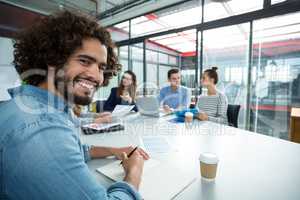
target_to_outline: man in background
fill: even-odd
[[[159,99],[160,104],[162,104],[164,109],[166,112],[170,112],[173,110],[184,108],[188,108],[189,107],[191,95],[189,90],[185,87],[180,85],[181,80],[181,76],[179,70],[177,69],[170,69],[168,72],[168,80],[170,84],[170,85],[165,87],[160,90]]]

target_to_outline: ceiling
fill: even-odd
[[[102,4],[103,8],[99,8],[101,9],[101,12],[114,8],[117,6],[133,1],[131,0],[104,0],[104,3]]]
[[[33,11],[43,14],[47,15],[54,12],[58,11],[62,9],[76,10],[82,12],[92,15],[97,15],[103,12],[113,9],[117,7],[124,7],[131,4],[134,4],[139,1],[131,0],[0,0],[0,2],[4,2],[8,4],[14,5],[20,7]]]
[[[95,15],[96,13],[98,1],[96,0],[0,0],[0,1],[23,8],[36,12],[47,15],[51,13],[56,12],[62,9],[76,10],[80,10],[82,12]]]

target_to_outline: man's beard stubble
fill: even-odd
[[[68,88],[71,84],[73,89],[74,89],[75,80],[79,77],[76,77],[72,80],[71,80],[66,77],[62,77],[56,76],[55,79],[55,87],[58,92],[64,97],[65,101],[72,104],[83,105],[89,105],[92,101],[92,100],[94,93],[92,94],[87,95],[83,96],[75,95],[75,91],[71,92],[68,91],[72,90]],[[98,88],[97,86],[96,91]]]

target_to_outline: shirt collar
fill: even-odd
[[[15,88],[8,89],[8,92],[12,98],[16,98],[14,97],[19,96],[25,95],[26,96],[31,96],[35,98],[39,101],[43,103],[51,106],[58,110],[63,111],[67,114],[70,108],[71,110],[71,106],[62,98],[46,90],[35,86],[29,85],[23,85]]]
[[[177,87],[176,90],[173,90],[171,86],[169,86],[169,91],[174,93],[178,93],[180,89],[180,86]]]

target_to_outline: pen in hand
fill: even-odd
[[[129,158],[138,148],[138,146],[136,146],[128,155],[127,157]],[[121,160],[120,165],[122,165],[123,161],[122,162]]]

